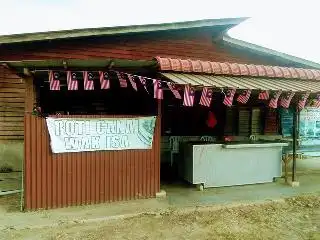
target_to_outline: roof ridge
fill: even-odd
[[[271,55],[282,58],[286,60],[310,67],[317,68],[315,69],[320,69],[320,63],[319,63],[302,58],[298,57],[285,53],[269,48],[261,46],[257,44],[252,43],[242,40],[231,37],[228,35],[226,35],[221,39],[225,42],[229,44],[236,45],[242,48],[247,48],[252,50],[255,51]]]

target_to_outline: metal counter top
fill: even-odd
[[[282,147],[290,145],[288,143],[280,142],[267,142],[265,143],[242,143],[222,144],[222,148],[234,149],[243,148],[258,148],[275,147]]]
[[[222,142],[215,142],[217,143],[209,142],[190,142],[186,143],[194,146],[197,145],[221,145],[222,148],[236,149],[239,148],[256,148],[275,147],[284,147],[289,145],[290,144],[286,142],[272,141],[254,141],[252,142],[228,142],[230,143]]]

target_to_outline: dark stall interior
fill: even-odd
[[[179,163],[183,157],[183,152],[184,144],[189,142],[214,143],[223,143],[227,141],[244,142],[250,141],[250,136],[255,135],[280,135],[279,118],[276,110],[271,109],[266,106],[265,102],[257,100],[257,95],[253,95],[247,104],[240,104],[235,101],[232,107],[228,107],[223,104],[224,95],[220,92],[215,92],[213,96],[211,104],[209,108],[198,104],[201,96],[201,91],[196,91],[194,103],[194,107],[187,107],[182,105],[183,100],[175,99],[171,91],[166,91],[162,106],[162,143],[161,166],[161,180],[164,182],[170,182],[180,180],[178,172]]]

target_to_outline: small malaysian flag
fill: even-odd
[[[163,93],[162,84],[160,80],[157,80],[153,79],[154,89],[154,98],[159,99],[163,99]]]
[[[269,91],[265,90],[264,90],[260,92],[258,98],[260,100],[268,100],[269,98]]]
[[[247,103],[249,99],[251,94],[251,90],[249,89],[247,90],[243,90],[239,96],[238,95],[237,101],[243,104],[246,104]]]
[[[99,75],[100,85],[101,89],[109,89],[110,87],[110,77],[108,73],[108,72],[99,71]]]
[[[78,77],[76,72],[67,71],[67,80],[68,90],[78,90]]]
[[[288,92],[290,93],[286,93],[284,97],[283,95],[280,100],[280,106],[284,108],[289,108],[290,104],[291,101],[295,93],[293,92]]]
[[[127,88],[127,81],[125,77],[125,73],[116,72],[120,85],[121,88]]]
[[[84,84],[84,90],[94,90],[94,74],[91,72],[85,71],[83,72]]]
[[[236,90],[237,89],[232,88],[234,89],[228,89],[226,94],[225,95],[223,103],[224,104],[227,106],[230,106],[228,107],[232,106],[233,100]]]
[[[183,105],[186,106],[193,106],[194,102],[195,91],[194,88],[189,85],[186,85],[185,87],[184,94],[184,98]]]
[[[320,94],[317,94],[316,98],[314,99],[313,104],[312,106],[318,108],[320,108]]]
[[[308,98],[310,94],[310,92],[305,92],[307,93],[302,94],[298,102],[298,108],[300,112],[305,106]]]
[[[136,91],[139,90],[137,88],[137,84],[136,84],[134,76],[130,75],[132,74],[127,74],[129,80],[133,89]]]
[[[167,82],[167,84],[169,88],[175,97],[175,98],[180,99],[182,98],[176,86],[176,84],[169,82]]]
[[[149,95],[149,93],[147,88],[146,79],[146,78],[141,76],[139,76],[139,79],[144,88]]]
[[[275,108],[273,109],[277,108],[278,102],[278,100],[282,92],[283,91],[279,90],[274,92],[273,91],[271,99],[269,103],[269,107],[271,108]]]
[[[49,71],[49,82],[50,90],[60,90],[60,79],[59,81],[60,76],[59,72],[51,71]]]
[[[202,93],[199,104],[207,107],[210,107],[211,102],[213,94],[213,90],[212,89],[207,87],[203,87],[202,92]]]

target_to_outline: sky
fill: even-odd
[[[39,32],[70,29],[133,25],[172,22],[205,19],[210,19],[232,17],[250,17],[250,19],[230,30],[228,34],[232,37],[306,59],[320,63],[320,33],[319,29],[320,17],[320,3],[316,0],[211,0],[198,0],[194,1],[188,0],[117,0],[113,1],[103,0],[14,0],[4,1],[0,5],[0,35],[4,35],[20,33]]]

